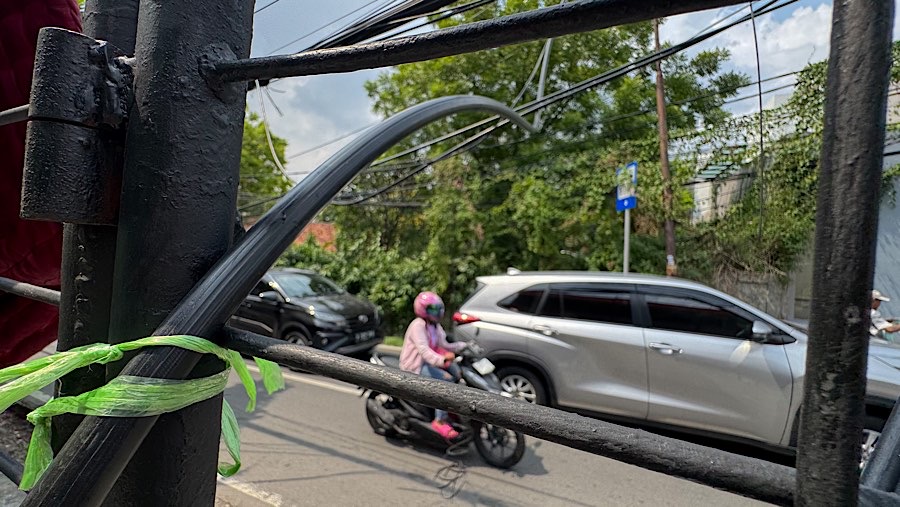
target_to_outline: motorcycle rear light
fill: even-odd
[[[453,316],[453,321],[457,324],[464,324],[476,322],[481,320],[479,318],[471,314],[458,312],[455,312]]]

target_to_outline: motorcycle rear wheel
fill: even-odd
[[[477,451],[488,464],[501,469],[508,469],[515,465],[522,459],[525,449],[525,438],[524,434],[493,425],[472,420],[473,439]]]
[[[373,430],[378,435],[388,437],[392,437],[396,435],[396,431],[391,427],[386,424],[371,410],[369,405],[372,403],[382,403],[378,398],[382,393],[371,391],[366,401],[366,418]]]

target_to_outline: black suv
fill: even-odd
[[[246,298],[229,322],[234,326],[249,331],[341,354],[352,354],[367,351],[382,341],[383,335],[380,329],[381,314],[373,304],[349,294],[326,277],[310,271],[295,269],[276,269],[268,272]]]

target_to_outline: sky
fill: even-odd
[[[269,87],[269,98],[264,98],[265,114],[272,132],[288,141],[286,167],[291,177],[299,180],[353,138],[352,136],[318,149],[314,148],[379,121],[371,109],[371,103],[363,84],[387,69],[377,69],[345,74],[291,78],[273,82]],[[257,0],[257,9],[265,7],[255,15],[252,57],[296,52],[334,32],[388,0],[280,0],[268,7],[271,0]],[[803,0],[756,20],[762,79],[799,70],[807,64],[828,57],[832,2],[818,0]],[[752,25],[747,23],[729,30],[691,49],[695,52],[714,47],[726,48],[731,51],[730,68],[748,74],[754,82],[757,75],[757,64]],[[741,16],[748,11],[746,4],[692,13],[668,18],[660,29],[663,40],[677,43],[689,38],[716,21],[742,8]],[[759,106],[755,99],[735,102],[731,109],[738,114],[752,111]],[[260,93],[254,90],[248,97],[250,110],[261,114]],[[793,82],[790,77],[764,83],[763,91]],[[900,19],[894,18],[894,40],[900,35]],[[790,92],[785,90],[765,96],[764,102]],[[756,86],[738,92],[738,96],[753,94]]]

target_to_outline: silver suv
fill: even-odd
[[[704,285],[680,279],[599,272],[542,272],[480,277],[476,291],[454,316],[456,340],[475,339],[487,349],[489,359],[496,364],[505,389],[530,402],[555,406],[588,415],[623,418],[640,423],[727,437],[766,447],[789,448],[794,447],[804,372],[807,337],[805,333],[743,302]],[[900,347],[882,340],[872,340],[868,370],[866,450],[871,449],[900,391]]]

